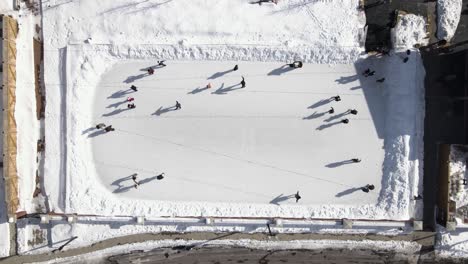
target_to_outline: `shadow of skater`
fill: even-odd
[[[163,114],[171,111],[175,111],[177,107],[173,106],[163,108],[162,105],[160,108],[155,111],[156,112],[152,113],[152,115],[156,115],[159,116]]]
[[[294,71],[292,70],[296,69],[291,67],[287,64],[273,70],[266,75],[270,76],[275,75],[280,76],[278,75],[284,74],[290,71]]]
[[[212,75],[211,76],[207,78],[207,80],[214,79],[224,76],[224,75],[234,71],[235,70],[231,69],[229,70],[224,71],[220,72],[217,72]]]
[[[127,83],[131,83],[148,75],[149,77],[149,74],[145,73],[143,74],[141,74],[127,77],[127,79],[122,82],[129,84]]]
[[[339,121],[334,121],[336,122],[320,125],[320,126],[315,129],[317,130],[322,130],[338,124],[340,124],[343,122]]]
[[[198,87],[195,89],[187,93],[188,94],[196,94],[204,91],[210,88],[207,86],[202,88]]]
[[[338,79],[335,80],[335,82],[337,82],[341,84],[345,84],[355,81],[359,79],[359,77],[356,73],[356,75],[348,76],[343,76]]]
[[[309,106],[308,109],[311,109],[319,107],[329,103],[334,100],[333,96],[332,98],[323,99]]]
[[[294,198],[295,196],[294,194],[285,196],[282,195],[284,194],[280,194],[280,195],[276,197],[269,202],[271,204],[279,205],[280,202],[283,202],[290,199]]]
[[[103,129],[99,129],[101,130],[98,130],[89,134],[88,133],[88,138],[92,138],[106,133],[107,132]]]
[[[129,110],[129,108],[126,108],[122,109],[118,109],[114,110],[111,112],[103,114],[102,116],[107,116],[105,117],[112,116],[117,114],[121,114],[119,113]]]
[[[351,188],[349,189],[348,189],[336,194],[335,197],[340,197],[351,194],[351,193],[361,190],[361,188]]]
[[[218,89],[211,93],[214,94],[223,95],[228,93],[229,92],[234,91],[239,89],[243,89],[240,85],[242,84],[237,84],[224,88],[224,82]],[[240,87],[237,87],[238,86]]]
[[[138,182],[139,184],[140,185],[150,182],[157,179],[158,177],[159,176],[154,176],[152,177],[146,178],[142,180],[141,180]]]
[[[115,108],[119,106],[128,102],[128,100],[126,100],[118,102],[108,105],[106,108]]]
[[[357,163],[361,160],[358,161],[353,159],[348,159],[350,160],[346,160],[337,162],[330,163],[326,165],[325,166],[329,168],[334,168],[348,164]]]
[[[351,113],[348,111],[350,110],[343,112],[339,114],[332,116],[324,120],[324,121],[329,122],[330,122],[337,119],[341,118]]]
[[[134,186],[133,184],[132,184],[128,186],[125,186],[121,184],[126,181],[131,180],[133,176],[138,175],[135,173],[133,174],[128,176],[117,180],[111,183],[111,185],[116,186],[117,186],[117,189],[114,190],[113,193],[119,193],[126,192],[135,187]]]
[[[128,90],[121,90],[114,93],[108,97],[107,97],[108,99],[113,98],[120,98],[125,96],[129,94],[135,92],[131,89],[126,89]]]
[[[301,118],[304,120],[309,120],[313,119],[318,118],[325,115],[325,114],[329,112],[324,112],[320,113],[314,112],[314,113],[306,117]]]

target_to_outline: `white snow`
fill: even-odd
[[[0,13],[3,14],[13,11],[13,0],[3,0],[5,1],[0,1]]]
[[[444,39],[450,41],[454,35],[459,23],[462,9],[462,4],[463,6],[462,0],[437,0],[437,17],[438,21],[437,36],[440,40]]]
[[[345,241],[323,240],[304,240],[282,241],[266,241],[244,240],[215,240],[211,241],[185,240],[161,240],[157,241],[149,241],[142,243],[137,243],[118,246],[78,256],[52,260],[45,262],[39,262],[44,264],[49,263],[67,263],[84,260],[88,263],[97,263],[104,258],[116,254],[122,254],[129,253],[136,250],[148,251],[159,248],[168,248],[167,252],[171,255],[175,253],[174,258],[181,254],[187,253],[176,253],[169,249],[175,246],[192,246],[194,245],[202,247],[240,247],[253,249],[274,250],[316,250],[332,248],[337,249],[343,249],[356,250],[373,248],[377,250],[390,250],[397,254],[399,253],[408,254],[414,254],[415,259],[410,262],[417,261],[417,253],[420,249],[420,245],[414,242],[376,241],[365,240],[361,241]]]
[[[397,49],[413,48],[417,44],[424,46],[428,43],[428,34],[426,28],[426,21],[424,17],[412,14],[406,14],[404,15],[399,15],[398,21],[396,26],[392,30],[392,40],[394,48]]]
[[[443,259],[445,258],[456,259],[464,259],[468,258],[468,225],[466,224],[458,223],[455,231],[447,231],[443,226],[438,226],[437,230],[438,236],[436,247],[437,256]]]
[[[459,208],[468,205],[468,190],[467,186],[463,185],[463,179],[467,179],[466,170],[466,162],[468,158],[468,152],[465,150],[463,150],[463,146],[452,145],[450,152],[450,160],[449,171],[450,183],[449,187],[450,199],[456,202],[456,207]]]

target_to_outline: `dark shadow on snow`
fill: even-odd
[[[341,123],[341,121],[336,121],[336,122],[325,124],[322,125],[316,128],[318,129],[315,130],[322,130],[328,128],[332,126],[337,125]]]
[[[163,114],[171,111],[175,111],[176,110],[175,106],[165,107],[164,109],[161,105],[161,107],[155,111],[156,112],[152,113],[152,115],[156,115],[159,116]]]
[[[197,88],[187,93],[188,94],[196,94],[204,91],[210,88],[206,87],[203,88],[197,87]]]
[[[223,71],[221,72],[217,72],[212,75],[211,76],[207,78],[207,80],[214,79],[224,76],[226,74],[235,71],[232,69],[230,70]]]
[[[335,80],[335,82],[337,82],[341,84],[345,84],[355,81],[359,79],[359,77],[356,73],[356,75],[348,76],[343,76],[338,79]]]
[[[94,127],[91,127],[82,131],[82,135],[89,133],[97,129],[95,128],[97,127],[92,126]]]
[[[101,116],[104,116],[106,117],[116,115],[122,113],[122,112],[130,110],[129,108],[122,108],[124,109],[120,108],[122,109],[118,109],[111,111],[113,112],[106,113]]]
[[[126,89],[128,90],[120,90],[116,92],[115,92],[111,95],[108,97],[107,97],[108,99],[115,98],[120,98],[128,95],[129,94],[135,92],[131,89]]]
[[[224,88],[224,83],[223,83],[220,88],[211,93],[214,94],[223,95],[228,93],[229,92],[234,91],[240,89],[244,89],[241,86],[241,84],[237,84]]]
[[[294,198],[294,194],[291,195],[283,196],[283,194],[280,194],[280,195],[276,197],[268,203],[272,204],[279,205],[280,202],[283,202],[290,199]]]
[[[150,74],[145,73],[143,74],[141,74],[127,77],[127,79],[122,82],[129,84],[127,83],[131,83],[144,77]]]
[[[128,176],[117,180],[111,183],[111,185],[117,186],[117,189],[114,190],[113,193],[120,193],[129,191],[132,187],[133,188],[135,187],[133,185],[127,186],[122,185],[123,182],[127,181],[132,179],[132,176],[136,175],[136,173],[133,174]]]
[[[308,107],[308,109],[311,109],[319,107],[325,105],[329,103],[333,100],[333,98],[329,98],[327,99],[323,99],[315,103]]]
[[[340,197],[351,194],[357,191],[361,190],[361,188],[355,188],[357,187],[348,189],[336,194],[335,197]]]
[[[301,118],[304,120],[309,120],[317,118],[324,116],[327,112],[324,112],[320,113],[314,112],[314,113],[308,116]]]
[[[334,168],[348,164],[350,164],[355,163],[351,160],[346,160],[342,161],[330,163],[324,166],[330,168]]]
[[[344,111],[346,112],[343,112],[339,114],[334,115],[324,120],[324,121],[329,122],[330,122],[337,119],[341,118],[351,113],[348,111]]]
[[[294,68],[288,66],[288,65],[284,65],[278,68],[273,70],[266,75],[270,75],[269,76],[275,75],[280,76],[278,75],[284,74],[290,71],[294,70]]]
[[[106,131],[102,129],[100,130],[96,130],[96,131],[89,134],[88,137],[88,138],[92,138],[97,136],[105,134],[106,132]]]
[[[118,102],[108,105],[106,108],[115,108],[121,105],[126,103],[128,101],[126,100]]]

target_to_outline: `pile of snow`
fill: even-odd
[[[167,252],[170,257],[177,257],[178,253],[170,248],[178,246],[215,247],[246,248],[273,251],[282,250],[323,250],[333,248],[333,249],[362,250],[367,250],[371,248],[378,250],[392,251],[396,254],[402,254],[415,257],[409,262],[417,261],[419,255],[420,245],[414,242],[398,241],[375,241],[367,240],[357,241],[345,240],[341,241],[331,240],[303,240],[281,241],[263,241],[242,239],[242,240],[227,240],[213,240],[209,241],[203,240],[157,240],[123,245],[105,249],[81,255],[53,260],[39,263],[46,264],[68,263],[85,260],[88,263],[99,263],[100,260],[113,255],[130,253],[135,250],[146,252],[160,248],[167,248]]]
[[[468,151],[463,146],[453,145],[450,151],[450,155],[449,174],[450,184],[449,189],[450,199],[456,202],[457,209],[458,208],[468,205],[468,189],[466,185],[463,185],[463,179],[468,179],[466,169],[467,162],[468,156]]]
[[[413,48],[416,44],[422,45],[426,45],[428,42],[426,27],[426,22],[424,17],[412,14],[405,14],[403,15],[399,15],[398,20],[396,27],[392,31],[392,40],[394,48],[397,49]]]
[[[438,23],[437,36],[440,40],[444,39],[450,41],[454,35],[458,26],[460,19],[462,8],[462,4],[463,6],[462,0],[437,0],[437,9]]]
[[[436,248],[437,256],[441,258],[458,259],[468,259],[468,225],[464,224],[458,224],[456,231],[448,231],[443,227],[439,225],[437,227],[437,238],[435,248]]]

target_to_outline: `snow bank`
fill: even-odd
[[[238,247],[273,251],[278,250],[317,250],[333,248],[334,249],[363,250],[371,248],[378,250],[386,250],[394,252],[396,254],[414,254],[416,260],[417,253],[420,249],[420,245],[414,242],[392,241],[372,241],[368,240],[358,241],[314,240],[271,241],[244,240],[216,240],[210,241],[188,240],[169,240],[149,241],[141,243],[137,243],[118,246],[78,256],[52,260],[40,263],[44,264],[49,263],[67,263],[84,260],[88,263],[98,263],[100,260],[113,255],[129,253],[135,250],[149,251],[161,248],[168,248],[168,254],[178,254],[169,249],[172,247],[181,246],[214,247]]]
[[[455,259],[468,259],[468,225],[464,224],[458,224],[456,231],[447,231],[444,227],[437,225],[437,238],[435,248],[437,253],[437,257],[443,259],[447,258],[452,260]]]
[[[392,31],[392,40],[394,48],[396,49],[413,48],[417,44],[425,46],[428,42],[426,27],[426,22],[424,17],[411,14],[405,14],[403,15],[399,15],[398,20],[396,27]]]
[[[455,145],[451,147],[450,154],[449,176],[451,185],[449,187],[450,199],[456,202],[456,207],[459,208],[468,205],[468,189],[463,183],[463,179],[467,179],[466,164],[468,157],[468,153],[466,149],[462,149],[464,147]]]
[[[450,41],[453,37],[455,33],[459,23],[462,9],[462,4],[463,6],[462,0],[437,0],[437,17],[438,21],[437,36],[439,40],[446,39],[444,40]]]

